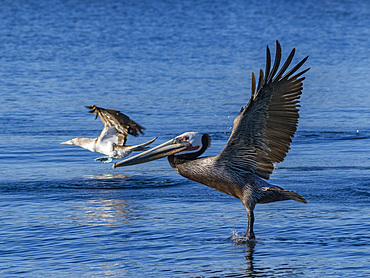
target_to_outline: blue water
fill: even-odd
[[[370,81],[369,77],[370,21],[370,1],[131,1],[6,1],[1,2],[0,20],[0,277],[366,277],[370,275]],[[110,165],[93,162],[99,155],[80,148],[58,144],[75,137],[97,137],[103,124],[87,112],[86,105],[95,105],[120,110],[145,127],[145,136],[127,139],[130,144],[141,143],[159,135],[156,145],[186,131],[208,132],[212,138],[212,145],[206,155],[217,155],[230,135],[233,120],[242,106],[248,102],[251,84],[251,73],[265,67],[265,48],[268,44],[274,53],[276,38],[280,41],[285,59],[294,46],[297,51],[293,64],[309,54],[307,65],[312,69],[306,74],[299,127],[290,152],[271,177],[271,182],[299,193],[307,199],[308,205],[290,201],[256,206],[255,232],[258,240],[256,244],[245,244],[237,238],[245,232],[247,219],[244,207],[239,200],[183,178],[175,173],[165,159],[146,164],[113,170]]]

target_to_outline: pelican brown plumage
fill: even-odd
[[[117,110],[106,109],[92,105],[86,107],[90,109],[89,113],[96,113],[95,119],[100,118],[104,124],[104,127],[99,137],[94,139],[86,138],[75,138],[60,144],[71,145],[79,146],[94,152],[98,152],[107,155],[106,157],[101,157],[94,160],[99,161],[105,163],[111,162],[114,159],[121,159],[129,155],[133,151],[142,151],[150,144],[156,140],[156,138],[139,145],[125,145],[129,134],[137,137],[139,133],[143,134],[144,127],[141,126],[132,120],[126,115]]]
[[[279,70],[281,58],[281,45],[276,40],[276,54],[274,64],[271,69],[271,54],[267,46],[267,60],[265,73],[261,69],[257,89],[255,76],[252,72],[252,91],[248,105],[243,107],[234,121],[233,129],[226,145],[219,155],[199,158],[210,145],[210,135],[194,132],[187,132],[161,145],[120,162],[114,164],[113,168],[141,163],[167,156],[170,164],[180,175],[192,180],[206,185],[212,188],[240,199],[247,210],[248,220],[246,235],[248,240],[253,240],[255,236],[253,231],[254,217],[254,209],[256,204],[287,200],[295,200],[306,204],[305,199],[296,192],[283,189],[267,182],[274,168],[274,163],[282,162],[286,156],[297,128],[299,113],[299,101],[303,86],[304,75],[309,69],[296,73],[307,60],[308,56],[301,61],[289,71],[285,73],[291,62],[295,53],[295,49],[292,50],[286,61]]]

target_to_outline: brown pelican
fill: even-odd
[[[64,145],[72,145],[79,146],[94,152],[98,152],[107,155],[106,157],[95,158],[95,161],[100,161],[104,163],[110,162],[114,159],[120,159],[126,157],[133,151],[140,151],[144,150],[146,146],[157,140],[155,138],[145,143],[138,145],[126,146],[127,136],[129,134],[137,137],[139,133],[143,134],[142,130],[146,129],[141,126],[132,120],[126,115],[116,110],[106,109],[92,105],[86,107],[90,109],[89,113],[96,113],[96,118],[99,117],[105,125],[99,137],[94,139],[86,138],[76,138],[60,143]]]
[[[271,184],[267,182],[274,168],[274,163],[282,162],[286,156],[297,128],[299,113],[298,107],[304,79],[303,74],[310,69],[297,72],[309,57],[305,58],[285,74],[296,52],[294,48],[279,71],[282,50],[277,40],[275,61],[271,70],[271,57],[269,48],[267,46],[267,60],[265,73],[261,69],[256,91],[256,79],[252,72],[252,92],[248,105],[244,106],[234,121],[233,129],[226,145],[219,155],[199,158],[205,151],[210,144],[210,135],[194,132],[187,132],[163,144],[113,165],[113,168],[137,164],[161,158],[167,156],[170,164],[180,175],[192,180],[206,185],[212,188],[240,199],[247,210],[248,220],[246,235],[247,240],[253,240],[255,236],[253,230],[254,216],[253,212],[256,204],[287,200],[295,200],[306,204],[305,198],[296,193]]]

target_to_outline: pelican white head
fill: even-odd
[[[206,148],[210,145],[210,137],[206,134],[195,132],[186,132],[158,146],[132,157],[114,164],[113,168],[138,164],[147,162],[159,159],[167,156],[185,154],[200,154],[204,152]]]

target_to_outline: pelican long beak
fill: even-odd
[[[132,165],[139,164],[155,160],[180,152],[187,149],[188,148],[190,144],[187,142],[177,142],[176,139],[171,140],[151,149],[148,150],[132,157],[119,162],[114,164],[112,168],[115,168],[123,166],[128,166]]]

